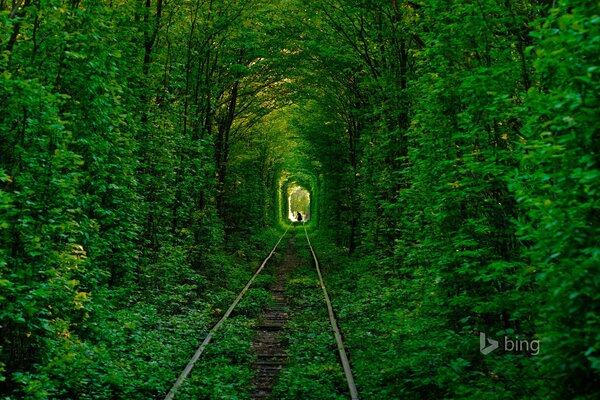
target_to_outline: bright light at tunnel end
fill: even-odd
[[[298,213],[302,217],[302,221],[308,221],[310,218],[310,194],[307,190],[302,187],[298,185],[292,185],[288,190],[288,219],[293,222],[298,222],[299,218]]]

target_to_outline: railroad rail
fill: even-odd
[[[341,362],[343,368],[351,398],[353,400],[359,400],[358,393],[354,380],[353,375],[346,351],[343,342],[342,336],[333,309],[330,298],[323,280],[318,259],[310,242],[306,227],[304,227],[304,230],[307,241],[314,260],[315,266],[323,292],[328,311],[330,322],[335,338]]]
[[[178,389],[187,377],[216,333],[222,326],[229,317],[237,305],[251,286],[256,278],[263,270],[267,263],[275,252],[281,241],[288,232],[289,227],[279,238],[274,247],[236,298],[219,321],[213,326],[163,400],[173,400]],[[357,400],[359,399],[357,390],[348,358],[343,342],[342,336],[333,309],[330,298],[324,283],[320,268],[320,264],[310,241],[306,227],[303,228],[309,248],[311,252],[328,311],[330,323],[333,331],[340,359],[350,394],[351,400]]]
[[[256,278],[264,268],[267,263],[274,253],[282,239],[287,234],[289,227],[281,236],[269,254],[264,260],[260,266],[230,306],[223,316],[212,328],[207,335],[178,378],[166,396],[164,400],[172,400],[177,390],[190,373],[194,365],[200,357],[215,334],[229,317],[234,309],[248,290]]]

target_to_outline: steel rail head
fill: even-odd
[[[165,397],[164,400],[172,400],[174,397],[176,392],[187,377],[191,371],[194,365],[198,360],[212,339],[214,335],[220,328],[228,318],[234,309],[260,273],[274,253],[283,238],[287,233],[289,228],[288,227],[280,237],[271,251],[251,278],[233,302],[223,316],[211,329],[186,366],[178,378]]]
[[[351,398],[353,400],[359,400],[358,394],[350,364],[343,342],[342,336],[335,315],[330,298],[326,289],[320,269],[319,263],[309,238],[306,227],[304,227],[306,238],[315,263],[315,267],[319,278],[321,288],[322,288],[329,316],[330,321],[336,342],[341,363],[343,368]]]

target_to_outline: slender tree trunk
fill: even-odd
[[[219,136],[217,142],[219,146],[216,148],[216,156],[218,176],[217,187],[217,210],[220,216],[223,217],[224,209],[225,191],[225,182],[227,170],[227,165],[229,153],[231,127],[234,121],[240,82],[235,80],[231,92],[226,116],[219,130]]]

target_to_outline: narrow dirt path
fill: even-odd
[[[302,261],[296,255],[294,234],[289,240],[286,251],[280,265],[276,266],[276,279],[270,289],[274,304],[266,308],[259,316],[259,321],[256,334],[253,341],[252,348],[257,357],[252,367],[255,372],[253,383],[255,389],[252,394],[252,399],[270,399],[273,387],[277,380],[279,373],[287,359],[285,352],[287,344],[283,335],[283,329],[289,318],[288,313],[289,298],[285,293],[286,276]]]

